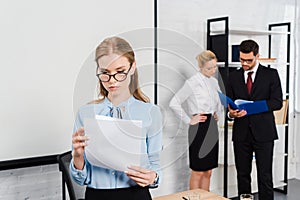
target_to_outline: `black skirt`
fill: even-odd
[[[218,136],[218,129],[216,120],[213,118],[212,114],[207,114],[207,119],[205,122],[201,122],[195,125],[190,125],[188,133],[189,149],[189,156],[190,168],[195,171],[206,171],[218,167],[218,153],[219,149]]]
[[[137,186],[135,187],[124,188],[112,189],[95,189],[87,187],[86,189],[85,196],[85,200],[134,200],[150,200],[152,199],[148,187],[141,187]]]

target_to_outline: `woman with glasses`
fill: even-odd
[[[139,87],[137,70],[134,51],[128,42],[121,38],[117,37],[112,37],[104,40],[96,49],[95,60],[97,64],[96,74],[99,80],[99,84],[100,90],[98,99],[80,108],[77,115],[74,127],[74,134],[72,135],[73,157],[70,166],[71,175],[78,184],[87,186],[85,197],[86,200],[93,199],[110,199],[147,200],[151,198],[148,188],[157,186],[160,181],[161,174],[159,157],[162,147],[161,141],[162,119],[161,113],[159,108],[149,102],[149,98],[143,94]],[[146,134],[145,140],[142,144],[142,148],[148,154],[146,162],[143,162],[143,166],[129,166],[127,171],[118,171],[111,169],[94,166],[88,162],[84,153],[88,138],[85,134],[83,126],[84,119],[90,117],[95,117],[95,115],[102,115],[120,118],[130,120],[141,120],[143,132]]]
[[[217,69],[217,58],[213,52],[207,50],[200,53],[196,58],[198,62],[199,72],[198,72],[186,81],[182,88],[178,91],[172,99],[169,105],[174,111],[175,115],[189,125],[188,135],[189,145],[189,161],[191,170],[192,170],[190,178],[190,189],[195,189],[200,188],[209,191],[211,172],[212,174],[212,169],[218,167],[218,134],[217,121],[222,109],[220,101],[217,93],[220,89],[217,81],[213,76]],[[185,102],[187,106],[187,110],[185,111],[182,106]]]

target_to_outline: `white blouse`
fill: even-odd
[[[210,113],[212,114],[216,112],[219,117],[221,115],[222,109],[221,103],[217,91],[221,91],[220,90],[217,79],[213,77],[207,77],[200,72],[194,75],[186,81],[182,88],[175,94],[171,101],[169,105],[173,110],[178,118],[182,120],[189,125],[192,115],[202,113]],[[185,111],[182,106],[183,102],[187,104],[187,110]]]

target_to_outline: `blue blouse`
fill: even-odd
[[[123,119],[132,120],[142,120],[142,128],[146,136],[145,144],[143,144],[145,152],[148,154],[148,159],[143,161],[141,167],[155,171],[159,176],[159,183],[161,180],[160,157],[160,153],[162,149],[162,116],[159,107],[156,106],[150,103],[146,103],[136,99],[132,95],[127,101],[123,102],[119,105],[117,107],[121,109]],[[79,170],[74,167],[73,158],[70,164],[70,171],[71,175],[76,182],[81,185],[87,185],[87,187],[101,189],[108,189],[132,187],[138,185],[123,172],[99,167],[91,165],[85,158],[85,164],[83,169]],[[110,116],[111,109],[114,108],[113,104],[106,98],[100,104],[88,104],[81,107],[78,112],[75,121],[73,133],[79,128],[83,126],[83,122],[85,118],[95,118],[95,115],[101,115]]]

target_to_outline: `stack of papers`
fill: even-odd
[[[124,171],[128,170],[128,166],[132,165],[141,166],[141,162],[144,157],[145,159],[146,153],[141,153],[143,152],[142,145],[145,140],[145,135],[143,135],[142,126],[142,121],[135,121],[119,119],[103,116],[98,115],[96,118],[89,118],[84,120],[84,124],[85,134],[91,138],[88,142],[88,145],[85,149],[85,154],[88,161],[93,165],[100,167],[112,169],[120,171]]]

